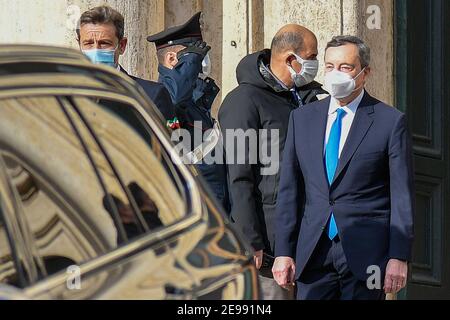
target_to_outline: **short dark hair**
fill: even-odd
[[[123,15],[109,6],[100,6],[91,9],[83,13],[80,18],[78,23],[77,30],[78,41],[80,38],[80,30],[82,25],[89,24],[108,24],[110,23],[114,25],[116,29],[116,34],[120,42],[124,38],[125,30],[125,24]]]
[[[174,46],[165,47],[157,50],[157,55],[158,63],[162,65],[164,62],[165,55],[169,52],[174,51],[180,49],[179,51],[183,50],[185,47],[181,45],[172,45]]]
[[[371,59],[371,51],[370,49],[363,40],[355,36],[334,36],[331,41],[327,45],[325,52],[330,48],[343,46],[349,44],[353,44],[357,46],[360,60],[362,68],[365,68],[369,66]]]
[[[302,35],[297,32],[284,32],[275,36],[272,41],[271,47],[271,51],[275,53],[284,51],[291,50],[295,53],[301,52],[304,48],[304,40]]]

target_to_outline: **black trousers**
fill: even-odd
[[[297,300],[384,300],[385,296],[383,290],[370,290],[365,282],[355,278],[348,266],[347,262],[341,242],[338,237],[332,241],[328,237],[324,232],[315,250],[302,275],[297,281]]]

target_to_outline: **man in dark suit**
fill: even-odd
[[[88,57],[94,63],[99,63],[110,66],[128,75],[129,74],[119,65],[119,57],[124,54],[127,44],[127,39],[124,35],[124,17],[117,11],[107,6],[100,6],[87,11],[81,15],[77,32],[77,38],[80,48]],[[176,124],[175,111],[169,93],[164,86],[158,83],[142,79],[129,75],[135,81],[143,88],[149,98],[151,99],[167,121],[169,126],[175,126],[173,129],[176,129]]]
[[[177,119],[175,114],[175,110],[169,93],[165,86],[159,83],[135,77],[130,75],[121,66],[120,70],[131,78],[135,81],[142,87],[149,98],[153,101],[164,117],[168,122],[168,126],[174,129],[178,129]]]
[[[277,201],[279,180],[280,176],[278,155],[282,153],[287,133],[289,117],[292,111],[318,99],[320,95],[327,94],[319,83],[314,81],[319,67],[317,38],[311,30],[297,24],[289,24],[279,29],[272,42],[271,49],[266,49],[247,56],[237,66],[237,78],[239,86],[228,95],[221,106],[219,117],[226,147],[228,179],[231,202],[231,217],[237,227],[246,238],[255,251],[254,260],[259,271],[261,288],[265,300],[285,300],[293,298],[293,290],[286,290],[276,285],[271,272],[274,260],[275,228],[276,217],[275,212]],[[234,138],[229,136],[229,132],[261,133],[265,131],[270,132],[265,138],[256,139],[239,147]],[[270,161],[260,154],[263,149],[270,150],[271,157]],[[272,166],[273,170],[264,170]],[[239,161],[242,156],[246,161]]]
[[[370,73],[370,49],[358,37],[340,36],[329,42],[326,51],[326,71],[325,88],[330,92],[331,97],[294,111],[291,115],[281,171],[281,178],[277,212],[276,246],[275,253],[277,257],[273,271],[276,280],[280,286],[297,285],[299,300],[342,299],[381,300],[388,293],[396,293],[406,286],[408,267],[412,252],[414,196],[412,152],[404,114],[370,96],[363,88]]]

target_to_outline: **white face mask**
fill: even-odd
[[[199,76],[200,78],[205,79],[209,77],[211,73],[212,65],[211,66],[211,61],[209,53],[208,53],[202,62],[202,71]]]
[[[326,73],[325,77],[325,81],[324,88],[329,92],[331,96],[337,99],[343,99],[348,97],[355,91],[356,85],[356,79],[363,73],[366,68],[365,68],[353,79],[349,74],[333,69],[333,71]]]
[[[300,73],[297,73],[289,64],[288,66],[292,79],[294,82],[296,87],[299,88],[304,86],[314,81],[314,80],[317,75],[319,67],[319,60],[304,60],[299,56],[294,53],[293,54],[298,62],[298,63],[302,65],[302,69]]]

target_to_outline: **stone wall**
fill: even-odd
[[[108,4],[117,9],[124,14],[126,21],[126,35],[129,39],[128,49],[121,62],[125,68],[133,74],[147,79],[155,77],[156,63],[154,49],[146,40],[147,35],[158,31],[164,28],[164,18],[158,13],[164,11],[164,0],[52,0],[0,0],[0,23],[2,31],[0,35],[0,43],[30,43],[63,46],[78,48],[74,26],[77,15],[77,11],[82,12],[97,5]]]
[[[299,1],[289,0],[12,0],[0,0],[0,43],[28,43],[45,44],[77,48],[73,21],[77,14],[76,10],[83,11],[94,6],[106,3],[117,9],[124,14],[126,21],[126,35],[129,39],[128,51],[120,62],[131,74],[149,79],[157,79],[157,65],[154,47],[146,41],[146,36],[160,31],[167,27],[182,23],[200,9],[205,13],[204,36],[212,47],[213,76],[222,89],[222,94],[216,102],[215,107],[216,112],[222,98],[236,86],[235,71],[237,64],[245,55],[270,46],[271,39],[280,27],[288,23],[297,23],[306,26],[318,35],[320,51],[319,59],[323,62],[324,50],[327,42],[333,35],[344,34],[358,35],[365,39],[372,49],[372,77],[367,89],[378,98],[392,104],[394,100],[394,12],[392,0],[306,0]],[[379,28],[368,28],[367,24],[374,13],[367,10],[374,5],[379,8],[381,21]],[[323,81],[323,67],[317,80]]]
[[[335,35],[343,34],[361,36],[372,49],[372,68],[373,74],[368,86],[368,90],[380,99],[392,104],[394,100],[394,52],[393,41],[394,37],[393,22],[393,0],[322,0],[296,1],[294,6],[292,0],[267,0],[263,1],[253,0],[259,3],[259,9],[248,5],[247,10],[258,12],[257,19],[262,20],[263,30],[264,47],[270,47],[271,41],[276,32],[284,25],[290,23],[297,23],[305,26],[312,30],[317,36],[319,41],[319,60],[323,62],[326,43]],[[380,9],[381,29],[368,29],[367,21],[372,15],[367,13],[367,9],[375,4]],[[223,79],[225,86],[224,92],[237,83],[233,79],[234,75],[227,67],[224,71]],[[234,26],[234,24],[245,24],[242,18],[238,17],[230,24],[234,31],[232,35],[242,34],[242,26]],[[247,32],[247,38],[253,39],[261,37],[261,32],[255,35],[248,26],[243,33]],[[323,81],[323,69],[322,67],[318,77],[318,81]],[[234,0],[228,3],[237,3],[246,1]],[[259,48],[249,48],[249,53]],[[223,61],[224,64],[236,63],[236,61],[229,62]],[[237,11],[238,5],[235,5],[233,10]],[[229,25],[229,21],[224,21],[224,25]]]
[[[107,3],[122,12],[126,19],[126,34],[129,39],[128,51],[122,59],[123,66],[132,74],[149,79],[157,79],[157,66],[154,47],[146,41],[146,36],[162,30],[167,27],[182,23],[198,11],[204,10],[204,36],[212,47],[213,76],[222,88],[222,97],[236,86],[235,69],[240,59],[249,53],[270,46],[271,39],[281,26],[288,23],[298,23],[304,25],[314,31],[319,38],[320,58],[322,62],[325,44],[332,36],[340,33],[358,35],[364,38],[372,48],[373,58],[373,76],[368,86],[369,91],[381,99],[390,103],[394,101],[393,42],[393,0],[306,0],[302,1],[284,0],[13,0],[0,0],[0,22],[2,29],[0,36],[0,43],[38,43],[72,47],[77,48],[74,30],[70,28],[73,13],[66,9],[80,7],[80,12],[99,4]],[[376,5],[380,8],[381,20],[381,29],[367,29],[367,20],[372,16],[366,12],[370,5]],[[323,81],[323,68],[319,75],[318,81]],[[221,103],[219,98],[215,108]]]

